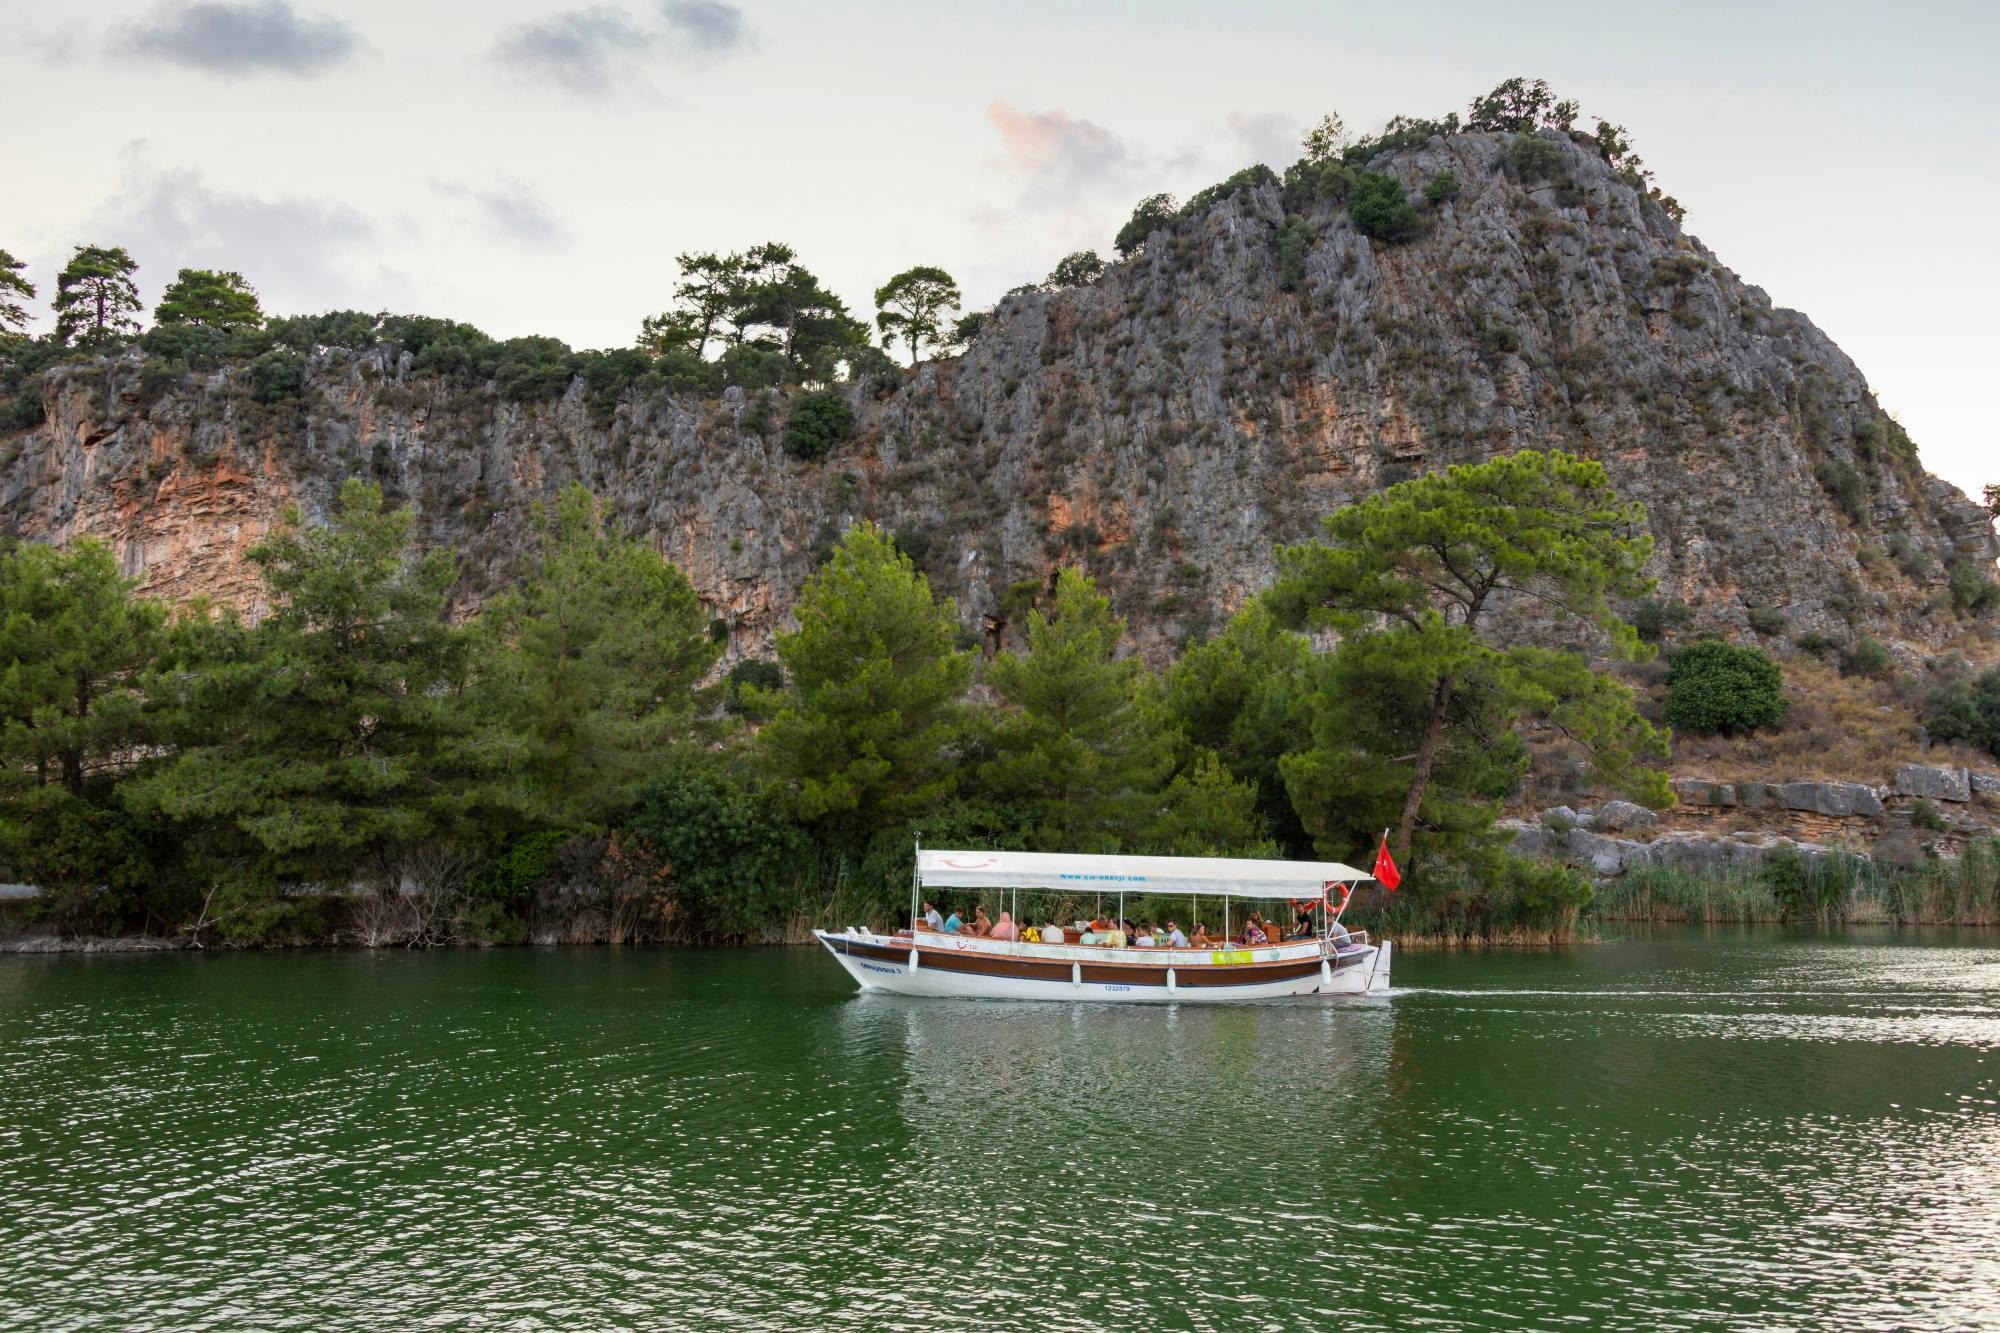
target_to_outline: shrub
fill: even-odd
[[[1750,608],[1748,618],[1751,628],[1761,636],[1771,637],[1782,633],[1786,623],[1783,613],[1775,608]]]
[[[1913,803],[1910,811],[1912,826],[1934,832],[1942,832],[1947,831],[1948,825],[1939,806],[1933,801],[1926,799],[1919,799]]]
[[[1105,271],[1105,263],[1094,250],[1081,250],[1068,255],[1057,264],[1044,285],[1056,289],[1085,285],[1096,281]]]
[[[1889,674],[1893,666],[1893,659],[1884,645],[1870,637],[1862,636],[1840,655],[1838,666],[1842,675],[1879,679]]]
[[[854,409],[836,391],[822,391],[805,395],[795,405],[785,427],[784,444],[788,452],[801,459],[816,460],[824,457],[851,435],[855,421]]]
[[[1277,246],[1280,290],[1295,292],[1303,285],[1306,269],[1306,258],[1311,248],[1313,237],[1311,226],[1301,219],[1292,219],[1280,228],[1277,237]]]
[[[933,534],[929,529],[912,526],[906,526],[897,529],[892,535],[891,539],[897,550],[909,558],[913,566],[919,570],[925,569],[927,558],[933,546]]]
[[[1952,606],[1961,616],[1976,617],[2000,605],[2000,585],[1996,585],[1978,566],[1968,559],[1953,559],[1949,569],[1947,586]]]
[[[1668,695],[1663,716],[1675,727],[1703,734],[1735,734],[1778,723],[1789,708],[1778,666],[1767,654],[1758,649],[1709,638],[1668,653]]]
[[[45,403],[38,387],[28,386],[17,391],[4,408],[0,408],[0,431],[32,429],[42,424],[46,417]]]
[[[1520,133],[1510,141],[1503,160],[1506,167],[1519,180],[1526,182],[1563,180],[1568,178],[1568,159],[1562,147],[1553,141],[1528,133]]]
[[[274,348],[265,352],[250,363],[247,373],[250,395],[257,402],[267,405],[296,400],[303,391],[304,360],[297,353],[281,348]]]
[[[1454,173],[1445,169],[1432,176],[1425,184],[1422,196],[1428,206],[1437,207],[1458,197],[1461,191],[1459,183]]]
[[[649,841],[669,867],[675,910],[691,916],[702,934],[736,940],[772,933],[782,924],[787,908],[800,901],[798,880],[811,861],[805,836],[764,792],[735,784],[719,773],[688,766],[655,779],[642,790],[630,827]]]
[[[1815,632],[1811,632],[1793,639],[1794,646],[1814,657],[1824,658],[1838,651],[1840,647],[1839,642],[1829,636]]]
[[[1787,847],[1773,852],[1761,868],[1759,877],[1786,917],[1824,917],[1836,912],[1846,896],[1846,886],[1840,876],[1816,871],[1796,849]]]
[[[1364,171],[1358,174],[1349,197],[1349,214],[1358,229],[1371,238],[1388,243],[1404,241],[1415,235],[1419,224],[1417,211],[1407,197],[1400,181],[1387,174]]]
[[[1127,222],[1115,236],[1114,246],[1122,256],[1129,257],[1141,249],[1152,234],[1171,225],[1177,215],[1177,202],[1172,194],[1160,193],[1142,199]]]
[[[1692,609],[1679,601],[1666,601],[1649,597],[1638,602],[1629,620],[1643,640],[1656,644],[1662,643],[1668,631],[1684,628],[1693,621],[1694,613]]]
[[[764,659],[748,658],[735,664],[725,676],[725,709],[733,715],[763,720],[762,710],[750,691],[776,692],[783,689],[785,681],[783,669],[778,663]]]
[[[1855,524],[1863,523],[1867,517],[1867,490],[1864,478],[1852,464],[1840,459],[1826,458],[1815,464],[1814,471],[1815,478],[1844,514]]]
[[[495,903],[511,908],[524,906],[547,878],[557,852],[577,835],[571,831],[551,830],[531,834],[517,840],[487,863],[470,885],[471,896],[477,901]]]
[[[575,361],[567,344],[555,338],[533,336],[510,339],[497,346],[493,375],[496,389],[503,398],[519,402],[541,401],[562,396],[576,372]]]
[[[1222,182],[1197,192],[1180,209],[1177,218],[1196,218],[1205,213],[1215,204],[1231,197],[1243,190],[1266,185],[1278,185],[1281,181],[1268,165],[1259,163],[1237,172]]]
[[[2000,756],[2000,667],[1985,672],[1975,680],[1960,678],[1937,684],[1926,694],[1923,707],[1923,723],[1932,738],[1944,742],[1964,742]]]
[[[1913,580],[1919,580],[1929,573],[1932,563],[1930,556],[1906,534],[1900,532],[1891,535],[1887,542],[1887,549],[1896,566],[1904,575]]]

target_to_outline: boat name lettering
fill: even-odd
[[[1227,950],[1223,951],[1214,951],[1211,956],[1211,963],[1218,965],[1234,965],[1251,963],[1255,961],[1253,952],[1248,950]]]
[[[1098,874],[1077,872],[1073,873],[1065,872],[1058,875],[1059,880],[1069,881],[1137,883],[1146,882],[1147,877],[1143,875],[1115,874],[1106,873]]]
[[[892,976],[897,974],[897,969],[866,962],[861,962],[860,966],[866,970]]]
[[[1107,984],[1102,988],[1108,992],[1128,992],[1132,989],[1129,985]]]

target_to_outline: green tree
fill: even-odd
[[[520,797],[502,777],[522,759],[519,747],[485,729],[464,698],[470,638],[446,616],[456,563],[446,552],[413,553],[410,511],[385,512],[379,487],[350,479],[328,523],[302,527],[296,516],[249,553],[275,602],[274,611],[251,632],[219,633],[178,670],[164,674],[155,690],[161,709],[175,713],[178,751],[169,764],[130,783],[138,809],[180,820],[220,879],[228,931],[251,935],[286,924],[303,905],[286,892],[309,885],[345,886],[362,877],[394,888],[403,858],[431,841],[477,839],[491,810],[519,807]]]
[[[1415,817],[1424,832],[1423,852],[1458,860],[1478,856],[1498,815],[1500,801],[1515,788],[1528,768],[1527,748],[1512,728],[1505,691],[1492,661],[1475,658],[1461,662],[1434,741],[1426,752],[1436,683],[1421,630],[1402,627],[1350,637],[1336,651],[1314,657],[1302,675],[1304,720],[1287,751],[1274,760],[1297,818],[1318,854],[1344,861],[1366,856],[1383,828],[1399,823],[1415,793]],[[1427,764],[1420,790],[1415,781],[1419,755]],[[1410,847],[1401,845],[1397,854],[1406,861]]]
[[[805,584],[795,611],[797,629],[777,636],[776,649],[791,686],[783,699],[762,703],[748,690],[753,707],[770,707],[775,715],[757,736],[760,748],[790,794],[796,811],[830,846],[857,856],[880,829],[903,821],[945,797],[954,783],[948,756],[961,731],[962,696],[971,676],[971,654],[954,649],[958,625],[954,603],[934,600],[927,581],[873,523],[850,527],[827,564]]]
[[[801,902],[801,881],[818,869],[800,827],[783,816],[780,804],[746,784],[731,780],[714,766],[683,759],[643,786],[629,828],[649,841],[669,868],[673,907],[699,934],[739,941],[772,935],[787,925],[785,910]]]
[[[786,422],[784,440],[786,450],[796,457],[810,461],[823,458],[852,434],[856,418],[853,409],[838,392],[827,390],[804,395],[794,406]]]
[[[986,745],[992,756],[978,767],[980,791],[1018,811],[1032,844],[1049,850],[1110,851],[1136,842],[1160,813],[1160,792],[1173,768],[1173,738],[1158,700],[1156,684],[1141,659],[1116,655],[1127,624],[1110,613],[1109,602],[1082,571],[1065,568],[1059,575],[1049,611],[1031,611],[1026,628],[1027,654],[998,654],[988,667],[986,680],[1001,704]]]
[[[1266,825],[1258,811],[1258,790],[1253,784],[1235,778],[1215,753],[1201,750],[1161,793],[1159,813],[1145,833],[1145,846],[1158,854],[1207,857],[1216,856],[1266,857],[1280,855],[1280,845],[1268,836]]]
[[[1508,79],[1471,103],[1466,123],[1468,130],[1509,133],[1528,133],[1544,128],[1568,133],[1580,112],[1577,103],[1569,100],[1557,100],[1545,80],[1515,77]]]
[[[1128,220],[1116,235],[1114,245],[1121,256],[1129,258],[1141,250],[1151,235],[1171,225],[1177,215],[1177,203],[1173,194],[1157,193],[1141,200]]]
[[[1338,161],[1349,144],[1349,137],[1343,121],[1337,113],[1329,113],[1307,131],[1302,141],[1304,159],[1315,165],[1323,165]]]
[[[1279,764],[1283,756],[1305,746],[1310,716],[1312,650],[1306,637],[1283,627],[1262,600],[1250,602],[1217,636],[1186,651],[1165,674],[1164,694],[1169,716],[1196,752],[1214,752],[1234,777],[1255,787],[1257,814],[1290,855],[1308,856],[1313,842],[1302,825]]]
[[[603,822],[624,807],[641,778],[663,757],[700,739],[711,699],[699,685],[721,650],[707,635],[708,616],[684,574],[644,542],[628,538],[602,520],[590,492],[572,483],[536,521],[541,541],[518,588],[491,600],[479,618],[476,699],[497,728],[518,738],[524,749],[520,773],[537,814],[550,824],[573,827]]]
[[[676,257],[682,276],[673,293],[679,307],[672,313],[696,356],[705,356],[708,343],[715,334],[720,323],[733,311],[745,303],[745,258],[739,254],[722,255],[712,252],[687,252]]]
[[[83,538],[66,551],[29,543],[0,558],[0,857],[10,875],[41,886],[45,906],[66,927],[116,930],[155,880],[147,833],[118,803],[118,786],[140,760],[153,736],[138,683],[162,648],[164,613],[159,604],[136,599],[108,546]]]
[[[174,282],[168,286],[154,313],[155,324],[163,326],[184,324],[216,329],[254,329],[262,326],[264,317],[256,294],[239,273],[189,269],[180,269]]]
[[[1664,778],[1641,761],[1665,755],[1665,738],[1638,715],[1628,690],[1611,682],[1585,689],[1593,677],[1576,655],[1496,643],[1491,622],[1497,605],[1510,602],[1605,635],[1614,654],[1634,658],[1642,652],[1636,633],[1610,610],[1606,595],[1637,597],[1652,587],[1642,570],[1652,548],[1641,504],[1619,502],[1601,463],[1561,453],[1523,452],[1407,481],[1325,518],[1323,539],[1278,550],[1279,576],[1267,596],[1282,621],[1355,633],[1386,622],[1401,634],[1399,660],[1422,679],[1427,696],[1396,833],[1396,848],[1407,854],[1460,684],[1476,677],[1520,716],[1541,715],[1584,747],[1607,780],[1652,802],[1667,802]]]
[[[923,348],[942,342],[944,322],[961,303],[961,295],[955,280],[942,269],[931,266],[916,266],[894,276],[873,294],[878,310],[876,321],[885,347],[892,347],[900,339],[909,349],[912,365],[916,364]]]
[[[1349,193],[1348,206],[1350,216],[1359,230],[1371,238],[1392,243],[1406,240],[1416,235],[1420,225],[1418,212],[1408,198],[1400,181],[1393,176],[1363,170],[1357,174]]]
[[[1067,256],[1057,264],[1044,285],[1052,289],[1086,285],[1096,281],[1105,271],[1105,263],[1094,250],[1080,250]]]
[[[0,342],[25,336],[27,310],[21,302],[34,299],[37,289],[23,274],[26,268],[25,262],[15,258],[5,250],[0,249]]]
[[[61,344],[95,344],[107,338],[137,333],[139,325],[135,315],[141,307],[133,276],[138,266],[121,247],[77,246],[71,258],[58,275],[53,306],[57,316],[56,337]]]

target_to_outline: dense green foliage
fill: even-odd
[[[1704,639],[1668,653],[1668,696],[1663,715],[1672,726],[1703,734],[1737,734],[1777,724],[1789,708],[1779,667],[1762,649],[1731,644],[1719,639]]]
[[[1631,638],[1600,606],[1644,556],[1591,464],[1529,455],[1402,486],[1329,520],[1327,540],[1285,552],[1286,580],[1161,674],[1122,649],[1126,626],[1082,571],[1008,590],[1019,641],[980,666],[917,566],[925,536],[850,527],[805,589],[773,661],[744,660],[711,684],[719,643],[688,582],[645,544],[623,537],[577,487],[551,502],[521,581],[463,624],[449,615],[454,562],[414,547],[411,518],[357,480],[322,524],[292,521],[251,552],[273,611],[254,626],[196,605],[174,622],[133,593],[102,546],[24,547],[0,558],[1,872],[43,885],[42,914],[68,930],[151,928],[233,940],[508,941],[535,938],[768,939],[835,918],[885,920],[902,910],[913,832],[941,844],[1363,858],[1381,826],[1410,811],[1412,883],[1389,909],[1420,929],[1562,930],[1588,892],[1571,873],[1512,862],[1491,826],[1498,801],[1523,774],[1522,718],[1543,718],[1568,732],[1614,783],[1642,793],[1658,736],[1631,714],[1629,694],[1569,654],[1484,644],[1478,623],[1445,604],[1470,587],[1556,595],[1616,640]],[[1302,626],[1342,629],[1338,649],[1315,653]]]
[[[844,397],[834,391],[821,391],[806,395],[799,399],[786,422],[784,441],[787,451],[800,459],[815,460],[823,458],[851,435],[855,422],[854,411]]]
[[[264,317],[256,294],[239,273],[181,269],[173,283],[169,284],[154,314],[156,325],[190,324],[214,329],[257,328],[263,324]]]
[[[1178,204],[1172,194],[1158,193],[1142,199],[1114,239],[1114,247],[1121,256],[1129,258],[1138,252],[1152,234],[1169,226],[1178,215]]]
[[[1400,181],[1392,176],[1363,170],[1356,177],[1348,197],[1348,209],[1355,226],[1364,234],[1374,239],[1392,243],[1409,239],[1419,231],[1419,214],[1408,198]]]
[[[1602,779],[1653,805],[1669,802],[1664,776],[1645,763],[1666,756],[1666,738],[1638,715],[1630,690],[1590,671],[1579,653],[1498,644],[1487,637],[1490,613],[1499,598],[1528,596],[1582,628],[1604,634],[1616,654],[1639,656],[1638,636],[1611,612],[1606,596],[1637,596],[1651,587],[1641,570],[1652,549],[1642,506],[1619,502],[1600,463],[1557,452],[1523,452],[1407,481],[1326,518],[1321,540],[1278,550],[1278,579],[1267,595],[1274,611],[1289,624],[1371,634],[1354,643],[1356,677],[1341,688],[1354,698],[1379,697],[1377,726],[1399,715],[1413,687],[1421,693],[1409,750],[1381,745],[1381,790],[1401,790],[1396,847],[1407,853],[1419,822],[1455,840],[1465,833],[1447,788],[1431,789],[1449,762],[1454,709],[1469,733],[1486,737],[1491,754],[1505,756],[1497,735],[1529,717],[1543,717],[1583,749]],[[1313,765],[1328,772],[1346,763],[1362,781],[1358,765],[1337,757],[1290,761],[1295,803]],[[1346,709],[1346,699],[1328,694],[1328,708]],[[1345,736],[1345,723],[1315,734]],[[1481,779],[1468,788],[1474,797],[1484,794]]]
[[[15,258],[5,250],[0,250],[0,344],[23,336],[28,313],[22,302],[35,298],[36,289],[33,283],[23,276],[27,263]]]
[[[79,245],[58,275],[53,305],[57,315],[55,338],[59,344],[79,343],[93,345],[138,330],[137,314],[140,304],[133,275],[139,267],[122,248]]]
[[[1923,711],[1925,725],[1933,739],[1946,742],[1965,742],[2000,757],[2000,668],[1992,668],[1974,678],[1967,675],[1956,676],[1934,685],[1926,694]]]
[[[1055,266],[1045,284],[1052,289],[1086,285],[1095,281],[1104,273],[1105,263],[1094,250],[1079,250],[1068,255]]]

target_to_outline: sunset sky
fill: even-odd
[[[1192,191],[1254,161],[1288,164],[1304,125],[1331,109],[1364,133],[1395,113],[1442,116],[1510,74],[1544,78],[1592,114],[1619,121],[1722,262],[1829,331],[1917,440],[1929,467],[1970,490],[2000,476],[1988,389],[2000,351],[2000,151],[1987,124],[2000,45],[2000,6],[1968,3],[1484,4],[1444,0],[964,5],[633,0],[567,8],[560,0],[62,4],[0,0],[0,246],[27,260],[44,296],[74,243],[122,244],[138,259],[148,304],[180,265],[240,269],[275,313],[349,307],[448,314],[500,336],[551,333],[579,346],[623,345],[668,298],[676,252],[785,240],[865,318],[882,279],[916,262],[945,266],[979,307],[1079,247],[1102,249],[1142,194]]]

